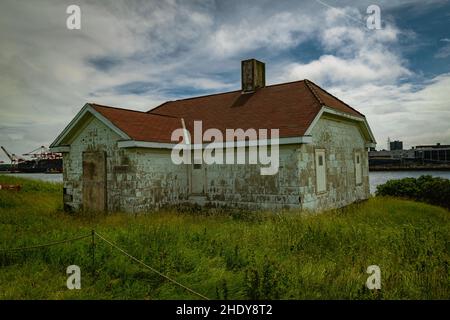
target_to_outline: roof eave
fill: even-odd
[[[67,146],[67,145],[62,144],[64,140],[68,135],[75,127],[87,113],[90,113],[122,138],[122,139],[131,140],[132,138],[126,134],[126,133],[116,126],[108,119],[95,109],[90,103],[86,103],[83,107],[65,128],[58,136],[50,146],[50,148],[54,148],[58,147]]]
[[[191,149],[203,149],[207,147],[212,149],[213,148],[223,148],[250,147],[264,145],[271,145],[275,144],[280,145],[305,144],[309,144],[312,143],[312,137],[304,135],[305,136],[285,137],[279,138],[278,141],[270,139],[258,140],[251,140],[217,143],[190,144],[190,143],[184,144]],[[162,149],[171,149],[180,143],[155,142],[149,141],[125,140],[127,141],[118,141],[118,148],[139,148]]]
[[[366,142],[372,145],[376,145],[376,141],[374,136],[369,125],[365,116],[361,114],[361,116],[357,116],[349,113],[340,111],[326,105],[322,105],[320,110],[315,117],[309,126],[304,135],[310,135],[314,127],[321,117],[325,114],[330,114],[342,118],[357,122],[362,124],[362,125],[366,130],[369,138]]]

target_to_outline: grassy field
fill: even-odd
[[[21,192],[0,191],[0,249],[27,246],[89,234],[94,229],[149,265],[212,299],[450,299],[450,212],[439,207],[392,198],[373,198],[366,202],[338,210],[313,215],[299,212],[269,213],[250,213],[236,212],[209,214],[205,212],[178,213],[173,210],[136,216],[117,213],[95,218],[68,215],[62,211],[62,185],[24,180],[0,175],[0,183],[21,183],[23,188]],[[197,297],[137,264],[104,242],[96,239],[95,266],[92,262],[92,241],[88,238],[76,242],[28,251],[0,253],[0,299],[196,299]],[[377,265],[381,267],[382,289],[378,292],[370,291],[364,286],[367,278],[366,270],[369,265]],[[66,286],[66,267],[73,264],[80,266],[82,274],[82,290],[68,290]]]

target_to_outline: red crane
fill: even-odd
[[[56,153],[52,152],[47,148],[44,146],[40,146],[40,147],[33,150],[27,153],[23,154],[23,156],[29,156],[33,159],[40,160],[46,159],[44,160],[53,159],[61,159],[62,157],[61,153]]]

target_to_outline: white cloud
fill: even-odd
[[[285,12],[279,13],[264,19],[260,16],[246,16],[238,24],[226,24],[219,27],[212,35],[211,48],[211,52],[220,57],[224,57],[239,54],[248,51],[253,51],[262,48],[269,50],[285,49],[293,47],[310,37],[311,29],[314,27],[312,19],[300,11],[295,12]]]
[[[346,20],[346,16],[352,14],[355,9],[348,9],[348,13],[331,9],[325,17],[319,30],[318,39],[327,53],[323,55],[318,59],[305,63],[294,62],[287,64],[285,68],[278,73],[279,80],[292,80],[306,78],[328,85],[352,85],[364,83],[393,83],[404,77],[411,76],[412,72],[406,67],[402,58],[392,48],[396,42],[400,31],[392,25],[387,25],[383,30],[369,30],[356,25],[349,25]]]
[[[326,55],[322,56],[318,59],[306,64],[293,63],[287,66],[286,71],[283,76],[290,80],[308,78],[319,83],[334,84],[339,83],[342,85],[354,85],[369,82],[392,82],[403,76],[411,75],[410,71],[398,64],[396,57],[378,52],[372,53],[366,57],[362,51],[360,56],[349,59],[342,58],[331,55]]]
[[[439,142],[446,143],[450,138],[450,90],[450,74],[443,74],[422,85],[401,84],[397,85],[381,85],[365,84],[353,87],[335,87],[329,88],[330,92],[338,96],[365,114],[378,140],[378,148],[386,148],[385,142],[388,137],[403,140],[407,146]]]
[[[441,47],[435,55],[436,58],[446,58],[450,56],[450,44],[447,45],[443,47]]]

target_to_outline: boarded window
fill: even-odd
[[[202,159],[200,158],[196,158],[194,153],[193,156],[193,163],[191,173],[191,193],[197,195],[201,194],[205,194],[206,186],[206,170],[205,166],[202,165]]]
[[[326,175],[325,154],[325,150],[321,149],[317,149],[315,151],[316,183],[316,192],[318,193],[325,192],[326,190]]]
[[[357,185],[362,184],[362,168],[361,153],[359,152],[355,152],[355,177],[356,183]]]
[[[323,166],[323,156],[321,155],[318,156],[319,162],[319,166]]]

